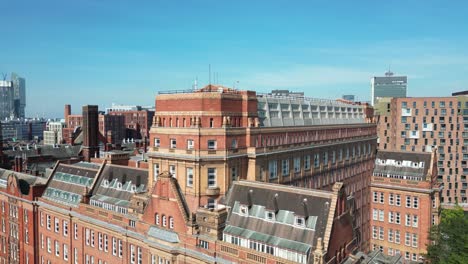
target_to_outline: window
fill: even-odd
[[[267,210],[265,212],[265,218],[270,221],[275,221],[275,212]]]
[[[50,254],[51,252],[51,241],[49,237],[47,237],[47,250]]]
[[[47,215],[46,219],[47,217],[47,229],[50,230],[51,228],[51,216],[49,215]]]
[[[58,218],[54,218],[55,226],[55,232],[58,233],[59,231],[59,219]]]
[[[304,168],[305,170],[309,170],[310,168],[310,155],[306,155],[305,157],[304,155]]]
[[[101,232],[98,232],[98,246],[99,250],[101,250],[102,252],[103,248],[103,236]]]
[[[417,208],[416,209],[418,208],[419,198],[417,197],[413,197],[413,208]]]
[[[417,234],[413,233],[412,236],[412,247],[418,247],[418,238]]]
[[[203,240],[199,240],[199,245],[200,247],[205,249],[209,249],[209,244],[208,242]]]
[[[118,254],[119,258],[122,258],[123,253],[123,249],[122,242],[119,238],[118,243],[119,247],[118,250]]]
[[[238,144],[237,146],[237,140],[236,139],[232,139],[231,144],[231,148],[233,149],[237,149]]]
[[[380,203],[383,204],[384,204],[384,193],[382,192],[380,192]]]
[[[294,171],[295,173],[299,173],[301,170],[301,161],[300,157],[295,157],[294,160]]]
[[[134,264],[135,262],[135,247],[134,245],[130,245],[130,263]]]
[[[323,163],[326,167],[328,164],[328,154],[329,156],[328,152],[324,152],[323,157]]]
[[[216,184],[216,168],[208,168],[208,187],[214,187],[218,186]]]
[[[108,252],[108,238],[107,234],[104,234],[104,251],[107,252]]]
[[[172,229],[174,228],[174,220],[172,216],[170,217],[169,218],[169,228]]]
[[[216,140],[208,140],[208,150],[216,150],[217,146],[217,144]]]
[[[74,238],[75,240],[78,239],[78,226],[75,222],[74,227]]]
[[[63,221],[63,234],[64,236],[68,236],[68,221]]]
[[[43,226],[44,226],[44,216],[42,210],[40,213],[40,225]]]
[[[413,222],[412,226],[414,227],[418,227],[418,216],[417,215],[413,215]]]
[[[176,139],[172,139],[174,138],[170,139],[170,148],[174,149],[175,147],[176,149]]]
[[[384,240],[384,228],[383,227],[379,227],[379,240]]]
[[[320,154],[314,154],[314,166],[315,168],[319,167],[320,163]]]
[[[270,160],[269,163],[269,178],[272,179],[276,179],[277,177],[277,161],[275,160]]]
[[[134,228],[136,225],[136,221],[134,220],[129,220],[129,226]]]
[[[239,213],[242,215],[248,215],[248,207],[244,205],[241,205],[240,208]]]
[[[394,195],[395,194],[391,193],[389,195],[389,203],[390,205],[394,205]]]
[[[410,214],[406,214],[405,217],[405,226],[411,226],[411,216]]]
[[[400,194],[396,194],[396,206],[401,206],[401,195]]]
[[[395,230],[395,242],[396,244],[400,244],[400,231],[399,230]]]
[[[394,212],[389,212],[389,214],[388,219],[389,217],[388,222],[390,223],[394,223]]]
[[[86,245],[88,245],[89,247],[90,243],[90,230],[88,229],[85,230]]]
[[[68,260],[68,248],[67,244],[63,244],[63,258],[64,260]]]
[[[382,221],[383,223],[384,219],[384,210],[379,210],[379,221]]]
[[[112,255],[116,256],[117,254],[117,241],[115,237],[113,237],[112,240]]]
[[[232,181],[236,181],[238,178],[238,176],[237,167],[233,166],[235,167],[231,167],[231,177]]]
[[[295,219],[295,223],[296,225],[301,227],[305,226],[305,218],[303,217],[296,216]]]
[[[162,215],[162,226],[165,227],[167,226],[167,219],[165,215]]]
[[[372,226],[372,237],[373,239],[377,239],[378,237],[378,230],[377,232],[378,228],[376,226]]]
[[[176,178],[176,166],[174,165],[169,165],[169,171],[173,178]]]
[[[60,246],[58,241],[55,241],[55,254],[56,256],[60,256]]]
[[[378,201],[378,193],[377,192],[373,192],[373,202],[377,203]]]
[[[187,171],[186,175],[187,179],[186,177],[187,183],[187,187],[192,187],[193,185],[193,168],[187,168],[186,171]]]
[[[405,245],[407,246],[411,246],[411,234],[407,232],[405,234]]]
[[[400,214],[401,213],[397,212],[395,214],[395,222],[396,224],[400,224],[401,223],[401,219]]]
[[[154,138],[154,147],[160,147],[160,139],[158,138]]]
[[[157,178],[159,174],[160,168],[159,164],[158,163],[154,163],[153,166],[153,175],[154,181],[157,181]]]
[[[393,235],[393,231],[394,230],[390,229],[388,231],[388,240],[389,242],[393,242],[394,234]]]
[[[188,139],[187,142],[187,149],[189,150],[194,149],[194,140],[192,139]]]
[[[410,196],[406,196],[406,206],[407,208],[411,208],[411,197]]]
[[[282,160],[282,175],[285,176],[289,176],[289,160]]]
[[[159,215],[157,212],[155,215],[155,224],[158,225],[160,224],[160,220]]]
[[[91,245],[93,248],[95,244],[94,241],[94,232],[92,229],[90,233],[91,233]]]
[[[378,210],[377,209],[373,209],[373,220],[377,220],[376,221],[378,220]]]

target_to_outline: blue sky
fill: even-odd
[[[370,100],[370,77],[384,73],[390,67],[395,73],[409,75],[409,96],[447,96],[453,91],[468,89],[468,1],[358,1],[213,1],[209,0],[187,1],[127,1],[109,0],[50,1],[0,0],[1,11],[0,72],[16,72],[27,78],[27,116],[62,117],[64,103],[70,103],[75,114],[83,104],[97,104],[102,108],[113,103],[152,105],[158,90],[189,89],[197,76],[200,85],[208,83],[208,64],[217,75],[220,84],[231,86],[238,81],[238,88],[264,92],[274,89],[287,89],[306,92],[309,97],[336,98],[344,94],[356,94],[360,100]]]

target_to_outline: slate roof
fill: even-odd
[[[65,204],[72,206],[76,206],[81,202],[82,196],[86,194],[91,188],[98,172],[98,168],[90,163],[82,162],[70,165],[66,164],[58,164],[58,165],[54,173],[50,176],[51,178],[45,191],[43,197],[52,201]]]
[[[431,165],[432,157],[432,153],[426,152],[410,152],[388,151],[378,151],[375,164],[374,173],[396,175],[406,176],[417,177],[425,178]],[[419,166],[419,165],[423,164],[423,166]],[[417,164],[418,166],[413,166]]]
[[[74,146],[67,145],[63,146],[60,146],[56,148],[52,146],[39,146],[36,148],[40,149],[41,155],[37,154],[38,150],[31,146],[28,151],[25,146],[21,151],[18,147],[14,150],[5,150],[4,153],[11,158],[18,156],[22,156],[24,154],[28,157],[38,156],[42,155],[45,156],[49,155],[57,159],[67,159],[73,157],[77,157],[81,149],[81,146]]]
[[[93,189],[91,200],[94,200],[123,207],[128,207],[133,196],[138,193],[142,193],[147,191],[148,177],[148,170],[112,164],[106,164],[98,180],[96,188]]]
[[[263,242],[299,252],[307,253],[310,249],[315,247],[317,238],[324,236],[331,204],[333,193],[331,192],[292,187],[282,185],[245,181],[234,182],[226,198],[226,206],[231,207],[227,222],[227,226],[224,232],[230,234],[247,238]],[[295,224],[295,220],[296,216],[305,218],[304,226],[300,227]],[[266,216],[266,211],[270,211],[275,212],[275,220],[269,220]],[[251,204],[248,210],[248,216],[240,212],[240,206],[247,206]]]

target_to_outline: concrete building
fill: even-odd
[[[375,163],[375,167],[371,183],[372,201],[371,205],[372,213],[371,225],[372,231],[371,243],[373,250],[379,250],[390,256],[400,255],[407,261],[413,261],[422,262],[427,246],[430,242],[429,237],[430,228],[438,223],[440,200],[439,194],[441,190],[437,181],[437,156],[435,152],[411,152],[389,151],[378,151]]]
[[[31,263],[40,263],[37,259],[39,248],[39,243],[37,233],[37,218],[37,206],[35,203],[36,198],[42,195],[45,188],[46,179],[12,171],[0,169],[0,199],[1,207],[0,216],[1,220],[0,241],[0,263],[22,264]]]
[[[268,95],[259,95],[251,91],[240,91],[214,85],[210,85],[199,90],[185,93],[160,93],[156,98],[156,113],[150,133],[151,145],[148,154],[149,169],[152,182],[156,180],[160,172],[168,170],[179,183],[190,211],[194,211],[203,206],[214,207],[220,198],[226,194],[233,181],[244,179],[321,189],[330,189],[337,180],[344,182],[344,188],[356,205],[356,228],[359,244],[368,249],[370,239],[369,228],[369,186],[374,163],[376,145],[376,125],[369,122],[373,119],[367,105],[352,104],[338,101]]]
[[[44,145],[55,145],[64,143],[63,134],[63,130],[65,127],[65,122],[64,120],[62,121],[51,121],[47,122],[46,129],[46,131],[44,131]]]
[[[114,116],[123,116],[125,119],[125,123],[126,131],[125,138],[144,139],[149,139],[149,130],[152,124],[154,113],[154,109],[146,108],[139,106],[135,106],[117,105],[113,104],[111,108],[106,108],[106,114]]]
[[[14,109],[15,117],[20,118],[25,118],[26,96],[26,80],[15,73],[11,73],[11,79],[13,86],[14,90],[13,93],[14,105]]]
[[[384,77],[373,77],[371,80],[371,95],[372,105],[374,106],[379,98],[388,97],[402,98],[407,96],[407,76],[394,76],[393,72],[387,71]]]
[[[437,150],[438,179],[444,188],[441,197],[442,204],[449,207],[458,203],[468,211],[467,189],[468,161],[468,97],[463,95],[451,97],[426,97],[404,98],[388,98],[376,105],[375,109],[378,122],[379,150],[400,151],[409,151],[416,152]]]

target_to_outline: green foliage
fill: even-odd
[[[461,207],[458,206],[454,209],[443,209],[441,212],[440,224],[432,227],[430,234],[430,238],[433,242],[432,244],[428,245],[426,259],[432,264],[464,264],[468,263],[468,218]]]

